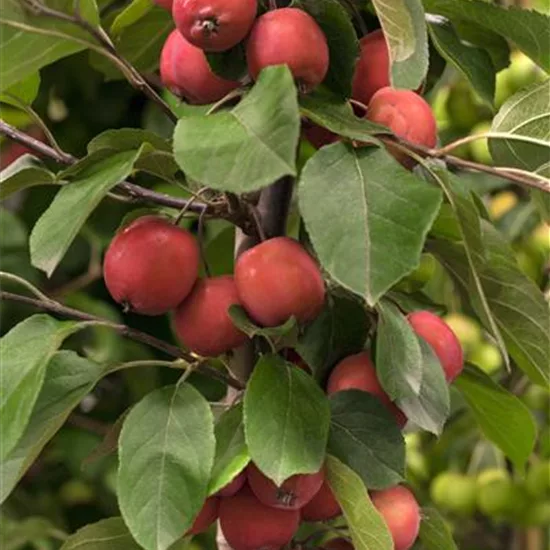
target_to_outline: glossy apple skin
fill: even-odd
[[[239,82],[224,79],[214,74],[210,67],[203,51],[189,43],[178,31],[174,29],[168,37],[162,49],[160,61],[160,74],[163,85],[178,97],[186,99],[191,104],[208,104],[219,100],[239,86]]]
[[[190,350],[200,355],[208,357],[214,357],[240,346],[247,340],[247,336],[234,325],[228,313],[229,306],[240,305],[236,286],[232,276],[227,275],[202,279],[197,282],[188,296],[175,310],[174,323],[179,340]]]
[[[382,30],[379,29],[364,36],[360,41],[360,56],[356,63],[352,84],[352,98],[367,106],[372,97],[379,89],[390,86],[390,78],[389,74],[390,66],[388,47]]]
[[[105,283],[114,300],[134,312],[146,315],[160,315],[173,309],[184,300],[191,290],[198,276],[199,260],[199,248],[191,233],[174,225],[165,219],[153,216],[144,216],[131,223],[115,236],[105,255],[103,270]]]
[[[436,121],[430,106],[422,97],[410,90],[397,90],[393,88],[387,87],[379,90],[374,94],[369,103],[366,118],[371,121],[390,128],[396,136],[416,145],[432,148],[437,144],[437,132]],[[397,160],[407,167],[414,166],[415,161],[402,152],[391,148],[389,150]]]
[[[215,497],[208,497],[195,520],[191,528],[186,533],[186,535],[196,535],[205,532],[210,526],[218,518],[219,512],[220,499]]]
[[[235,271],[235,281],[241,303],[253,319],[264,326],[278,326],[294,315],[299,322],[303,323],[313,320],[322,310],[325,297],[325,287],[319,267],[314,260],[297,241],[287,237],[277,237],[265,241],[242,254],[236,262]]]
[[[327,521],[341,515],[342,511],[340,506],[326,480],[325,480],[320,489],[315,495],[301,510],[301,516],[303,520],[312,522],[315,521]]]
[[[219,516],[221,529],[228,543],[233,550],[256,550],[266,548],[277,549],[290,542],[299,528],[300,514],[298,510],[286,510],[269,507],[261,503],[254,495],[246,485],[242,490],[233,497],[222,499]]]
[[[263,504],[274,508],[285,509],[298,510],[307,504],[316,494],[320,489],[323,484],[325,476],[324,469],[314,474],[300,474],[292,476],[283,482],[280,488],[271,480],[264,475],[254,464],[250,464],[247,470],[247,477],[248,483],[253,493]]]
[[[304,92],[311,91],[322,82],[326,75],[329,64],[329,51],[325,35],[314,19],[304,11],[296,8],[282,8],[266,12],[256,20],[248,40],[246,52],[249,74],[255,81],[262,69],[268,66],[287,64],[298,84],[299,89]]]
[[[225,498],[233,496],[239,492],[243,487],[246,482],[247,477],[246,474],[246,470],[244,470],[239,474],[228,484],[217,492],[215,495],[221,497]]]
[[[332,371],[329,378],[327,386],[327,394],[331,395],[336,392],[353,389],[364,391],[376,396],[394,417],[401,428],[406,424],[407,419],[403,412],[392,402],[380,384],[376,374],[376,369],[367,352],[361,352],[361,353],[350,356],[340,361]]]
[[[408,320],[417,335],[424,339],[431,347],[438,358],[443,368],[447,382],[451,383],[462,371],[464,366],[464,360],[462,347],[457,337],[448,324],[436,315],[429,311],[414,311],[407,316]]]
[[[370,496],[374,505],[385,521],[391,534],[394,544],[395,550],[409,550],[413,545],[418,535],[420,524],[420,510],[417,502],[413,494],[405,487],[401,486],[397,486],[386,490],[378,491],[373,491]]]
[[[173,2],[173,0],[153,0],[153,2],[157,5],[170,12],[172,12]]]
[[[204,51],[217,52],[228,50],[243,40],[249,32],[256,17],[257,7],[257,0],[173,0],[172,14],[177,28],[187,41]]]

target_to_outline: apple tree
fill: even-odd
[[[124,550],[212,549],[501,550],[543,550],[550,528],[550,225],[550,8],[541,0],[510,2],[472,0],[89,0],[0,0],[1,270],[0,485],[4,548]]]

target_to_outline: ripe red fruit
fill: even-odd
[[[282,350],[283,356],[285,357],[286,361],[293,364],[308,374],[311,374],[311,369],[307,363],[303,359],[294,349],[290,348],[285,348],[287,349]]]
[[[377,397],[382,403],[394,416],[399,426],[402,427],[406,424],[407,418],[403,413],[390,399],[380,384],[377,377],[375,367],[366,351],[350,356],[338,363],[331,373],[327,385],[327,391],[328,395],[344,390],[355,389],[367,392]]]
[[[231,482],[217,492],[215,496],[223,497],[225,498],[233,496],[240,491],[246,482],[247,477],[246,474],[246,470],[243,470],[240,474],[235,477]]]
[[[314,147],[318,149],[324,146],[338,141],[340,137],[329,130],[313,123],[304,123],[302,126],[302,132],[305,137]]]
[[[406,487],[401,486],[397,486],[386,490],[378,491],[373,491],[371,495],[372,502],[385,521],[391,534],[394,544],[395,550],[409,550],[413,545],[418,535],[420,524],[420,512],[418,504],[414,496]]]
[[[262,69],[268,66],[287,64],[299,86],[300,90],[305,92],[310,91],[322,82],[328,70],[329,62],[329,51],[325,35],[314,19],[304,11],[296,8],[283,8],[270,11],[259,17],[253,27],[248,41],[246,52],[249,72],[253,79],[257,78]]]
[[[289,543],[299,527],[300,513],[296,510],[285,510],[264,506],[246,486],[241,492],[230,498],[222,499],[219,516],[221,529],[228,543],[233,550],[255,550],[267,548],[278,548]]]
[[[177,28],[186,40],[205,51],[218,52],[228,50],[245,38],[249,31],[255,19],[257,10],[257,0],[174,0],[172,13]]]
[[[330,487],[325,480],[321,488],[309,502],[301,509],[301,516],[304,521],[326,521],[336,517],[342,513],[341,508]]]
[[[383,31],[380,29],[365,35],[360,41],[360,56],[356,63],[352,84],[352,98],[366,105],[368,104],[371,98],[379,89],[390,86],[390,77],[389,73],[390,67],[389,53],[388,48]]]
[[[228,312],[230,306],[240,304],[235,283],[232,276],[227,275],[199,280],[189,295],[176,309],[174,320],[176,332],[181,342],[190,350],[200,355],[214,357],[226,352],[243,344],[247,338],[232,322]]]
[[[205,532],[214,521],[218,518],[219,512],[220,499],[213,497],[208,497],[205,502],[199,513],[196,517],[194,522],[190,529],[184,534],[188,535],[196,535]]]
[[[299,323],[313,320],[320,312],[324,304],[325,288],[321,273],[316,263],[298,242],[288,237],[278,237],[266,241],[248,250],[238,258],[235,268],[235,281],[241,303],[254,320],[265,326],[276,326],[283,323],[291,316],[295,316]]]
[[[432,348],[439,360],[443,368],[446,379],[450,384],[462,371],[464,366],[463,355],[463,351],[460,342],[448,324],[436,315],[428,311],[416,311],[408,315],[408,320],[417,335],[424,339]]]
[[[0,170],[2,170],[17,160],[17,159],[25,154],[31,154],[35,156],[40,156],[40,154],[22,144],[15,142],[8,142],[2,144],[0,155]],[[25,133],[31,137],[39,141],[44,142],[46,141],[46,137],[42,129],[36,126],[32,126],[29,128],[25,129]]]
[[[194,104],[207,104],[217,101],[239,86],[239,82],[224,79],[214,74],[210,67],[203,51],[189,43],[178,31],[174,29],[168,37],[162,49],[160,61],[160,74],[163,84],[174,94]]]
[[[174,0],[153,0],[154,3],[159,6],[170,12],[172,11],[173,1]]]
[[[341,538],[336,538],[338,539],[333,539],[328,542],[324,545],[324,550],[354,550],[353,545],[345,539]]]
[[[153,216],[145,216],[134,221],[115,236],[106,253],[103,267],[105,283],[113,299],[136,313],[147,315],[159,315],[175,308],[190,292],[198,276],[199,258],[199,248],[193,236],[187,231],[176,226],[165,219]]]
[[[436,121],[430,106],[421,96],[409,90],[397,90],[389,87],[385,87],[376,92],[369,102],[366,118],[371,121],[386,126],[391,129],[396,136],[413,144],[433,148],[437,142],[437,132]],[[390,151],[398,161],[407,167],[414,165],[413,161],[403,153],[390,147]]]
[[[292,476],[283,482],[280,487],[262,473],[254,464],[250,464],[247,470],[247,477],[249,485],[255,496],[265,505],[276,508],[298,510],[307,504],[316,494],[320,489],[323,483],[325,475],[323,469],[316,473],[312,474],[299,474]]]

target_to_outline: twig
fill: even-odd
[[[38,299],[5,291],[0,291],[0,300],[8,300],[31,306],[52,313],[61,317],[83,321],[94,322],[110,328],[124,337],[140,342],[156,349],[170,356],[182,359],[189,363],[195,363],[200,360],[193,355],[185,352],[178,347],[157,338],[149,334],[132,328],[126,325],[112,322],[106,319],[89,314],[63,305],[51,299]],[[238,390],[244,389],[244,385],[237,380],[201,362],[197,367],[197,371],[216,379]]]
[[[257,234],[255,220],[244,203],[235,196],[234,208],[226,201],[209,204],[196,200],[192,201],[153,191],[127,181],[122,181],[116,185],[116,189],[125,193],[136,203],[151,203],[180,210],[185,209],[200,215],[203,211],[209,217],[224,219],[241,228],[246,234],[253,235]],[[34,138],[1,120],[0,121],[0,133],[15,141],[24,145],[42,156],[47,157],[63,165],[71,165],[77,163],[79,159],[67,153],[58,151],[46,144]]]

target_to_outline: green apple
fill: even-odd
[[[477,508],[484,514],[491,517],[499,518],[504,516],[513,511],[516,494],[513,481],[510,478],[507,472],[503,469],[488,469],[481,473],[477,479]]]
[[[466,131],[471,129],[480,119],[482,111],[480,101],[476,98],[467,82],[463,81],[459,81],[452,87],[447,100],[447,110],[452,126],[458,129]]]
[[[422,254],[419,265],[416,269],[400,281],[395,288],[405,292],[410,293],[420,289],[431,279],[434,274],[436,267],[436,262],[433,256],[429,254]]]
[[[436,505],[457,515],[466,517],[474,514],[476,507],[476,480],[471,476],[453,472],[443,472],[433,479],[430,489],[430,494],[433,501]]]
[[[82,480],[78,479],[72,479],[62,485],[59,490],[59,496],[62,502],[70,506],[89,503],[94,500],[95,494],[94,489],[89,484]]]
[[[534,384],[528,386],[522,396],[522,399],[527,406],[534,410],[547,411],[549,406],[550,394],[548,389],[542,387]]]
[[[469,143],[471,156],[476,162],[489,165],[493,163],[492,157],[489,148],[487,138],[479,138]],[[486,120],[475,125],[471,130],[470,135],[484,134],[491,131],[491,123]]]
[[[514,93],[525,87],[530,85],[537,81],[540,76],[541,71],[532,60],[520,51],[514,51],[511,55],[510,59],[511,63],[508,69],[508,79],[509,85],[513,92]]]
[[[542,461],[530,466],[525,479],[525,486],[527,491],[530,496],[537,499],[541,499],[550,497],[550,461]]]
[[[482,341],[482,329],[476,320],[461,313],[456,312],[446,315],[443,319],[450,327],[457,337],[461,344],[465,353],[467,354],[474,350]]]
[[[491,375],[498,371],[502,366],[503,363],[501,354],[496,346],[488,342],[482,342],[476,346],[469,357],[469,360],[476,365],[487,374]]]
[[[439,89],[433,98],[431,103],[432,111],[436,120],[437,126],[440,131],[446,128],[450,125],[450,119],[447,107],[447,103],[450,92],[450,88],[447,86]]]
[[[529,526],[536,526],[541,527],[550,526],[550,501],[530,503],[522,514],[524,523]]]
[[[496,221],[502,217],[518,204],[518,197],[513,191],[502,191],[491,197],[488,207],[488,210],[492,220]]]
[[[547,258],[550,253],[550,225],[542,223],[538,226],[531,234],[525,243],[527,247],[535,253],[540,254],[543,258]]]
[[[521,249],[516,251],[516,260],[522,272],[538,284],[541,278],[542,273],[540,269],[539,263],[536,258],[531,255],[525,250]]]

